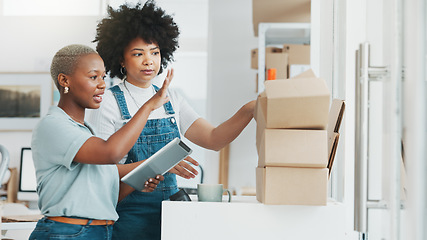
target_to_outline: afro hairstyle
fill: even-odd
[[[105,64],[106,70],[112,78],[117,77],[124,80],[125,75],[120,71],[124,50],[129,43],[136,38],[141,37],[146,43],[155,43],[159,45],[161,57],[161,66],[158,74],[161,74],[168,64],[174,60],[173,54],[179,47],[178,43],[179,29],[171,16],[166,14],[165,11],[155,5],[154,1],[148,0],[142,7],[139,3],[133,7],[128,4],[123,4],[115,11],[110,5],[108,8],[108,16],[99,22],[95,39],[93,42],[97,42],[96,50],[103,59]]]

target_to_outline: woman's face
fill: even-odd
[[[106,85],[104,81],[105,75],[105,70],[104,63],[101,57],[97,53],[92,53],[81,57],[78,62],[73,73],[70,75],[68,75],[69,81],[69,87],[70,89],[68,94],[72,96],[75,102],[80,106],[84,108],[88,108],[92,109],[99,108]]]
[[[160,69],[161,59],[159,46],[155,43],[147,43],[140,38],[135,38],[127,46],[124,51],[124,60],[122,66],[126,68],[126,74],[127,80],[134,85],[141,87],[149,87],[151,84],[151,80],[156,77]]]

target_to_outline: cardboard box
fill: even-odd
[[[282,128],[305,129],[325,129],[328,123],[328,119],[330,96],[328,88],[324,80],[317,78],[292,78],[292,79],[268,81],[265,82],[265,91],[258,96],[257,100],[256,113],[255,118],[257,122],[257,127],[262,128]]]
[[[284,44],[283,47],[283,51],[288,54],[288,59],[289,65],[297,64],[304,65],[310,65],[310,45],[296,44]]]
[[[258,24],[261,22],[271,23],[278,22],[287,22],[291,23],[295,22],[302,23],[311,23],[311,0],[285,0],[287,1],[279,0],[252,0],[253,10],[253,19],[254,35],[258,37]]]
[[[328,144],[329,158],[328,163],[329,175],[330,175],[332,168],[336,152],[338,145],[339,135],[339,131],[345,109],[345,104],[343,100],[337,99],[333,99],[332,102],[329,113],[329,117],[327,129],[328,139]]]
[[[288,76],[288,55],[287,53],[279,52],[275,52],[277,53],[272,53],[266,54],[265,62],[266,66],[265,65],[266,72],[268,69],[275,68],[276,70],[276,79],[286,79]],[[267,81],[267,74],[265,74],[266,78],[265,78]]]
[[[310,69],[310,45],[294,44],[284,44],[283,47],[283,51],[288,54],[288,78],[291,78],[309,69]]]
[[[263,134],[258,146],[258,154],[259,158],[257,167],[274,166],[301,167],[326,168],[328,163],[327,132],[326,130],[309,130],[287,129],[264,129]]]
[[[328,182],[328,168],[302,168],[280,167],[257,167],[256,172],[256,190],[257,200],[265,204],[276,205],[319,205],[324,206],[327,204]]]
[[[275,68],[277,70],[276,75],[277,79],[283,79],[287,78],[288,74],[288,54],[284,52],[282,48],[272,47],[266,47],[265,54],[266,52],[265,61],[265,69]],[[251,68],[254,69],[258,69],[258,49],[252,49],[251,52]],[[265,78],[267,81],[267,74],[265,74],[266,78]]]
[[[254,69],[258,69],[258,50],[257,48],[251,50],[251,68]],[[265,54],[267,55],[272,54],[276,54],[280,55],[284,53],[283,50],[283,48],[273,47],[266,47],[265,50]],[[287,54],[286,55],[287,57]],[[287,62],[287,59],[286,60]]]

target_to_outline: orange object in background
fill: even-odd
[[[277,71],[276,68],[271,68],[267,70],[267,80],[274,80],[276,79],[276,75]]]

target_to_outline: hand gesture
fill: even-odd
[[[151,108],[151,110],[154,110],[160,107],[169,101],[169,97],[167,95],[167,89],[173,77],[173,73],[174,71],[173,69],[169,69],[167,73],[167,75],[164,81],[162,86],[153,97],[152,97],[144,104],[148,104]]]
[[[189,164],[186,162],[189,162],[198,167],[199,163],[193,159],[189,156],[188,155],[185,159],[180,162],[173,168],[168,172],[170,172],[187,179],[194,178],[198,173],[199,172],[195,169]]]
[[[162,175],[158,175],[154,178],[151,178],[146,181],[145,184],[145,188],[141,191],[144,192],[153,192],[154,190],[160,182],[164,180],[164,176]]]

